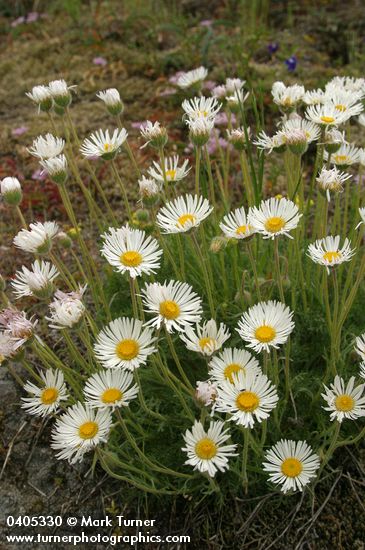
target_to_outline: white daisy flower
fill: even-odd
[[[201,222],[209,216],[213,209],[208,200],[200,196],[187,194],[183,196],[178,197],[172,201],[168,202],[164,207],[160,209],[156,217],[158,226],[162,229],[164,233],[179,233],[186,232],[195,227],[199,226]]]
[[[168,332],[179,331],[184,331],[187,325],[191,325],[197,323],[201,320],[202,312],[202,299],[195,293],[190,285],[184,282],[170,280],[168,283],[151,283],[146,285],[142,290],[142,298],[146,311],[154,315],[152,319],[147,323],[159,329],[163,324]]]
[[[307,105],[314,105],[321,104],[325,102],[325,92],[321,89],[318,89],[314,90],[306,91],[303,96],[303,102]]]
[[[357,354],[361,357],[364,362],[365,360],[365,332],[355,339],[355,350]]]
[[[56,183],[61,184],[65,182],[67,178],[68,174],[68,164],[66,156],[63,153],[62,155],[48,159],[42,160],[41,159],[40,163],[44,170]]]
[[[308,143],[318,140],[319,136],[320,138],[321,131],[320,127],[316,124],[312,122],[300,117],[295,117],[297,118],[292,118],[285,121],[280,130],[283,134],[286,137],[294,131],[298,130],[303,131],[307,142]]]
[[[76,88],[76,85],[69,86],[64,79],[57,80],[51,81],[48,85],[51,95],[56,104],[64,108],[70,104],[72,99],[71,95],[70,90]]]
[[[28,381],[24,386],[24,390],[33,395],[30,397],[22,398],[22,402],[21,407],[31,414],[43,417],[51,414],[57,412],[61,401],[68,399],[66,384],[64,382],[64,377],[62,371],[49,369],[44,373],[40,371],[39,375],[43,381],[43,385],[39,387]]]
[[[21,203],[22,199],[22,190],[21,185],[19,181],[16,177],[6,177],[0,181],[0,190],[1,196],[5,202],[9,205],[13,206],[17,206]]]
[[[177,86],[182,89],[185,89],[197,84],[201,84],[203,80],[207,77],[208,71],[205,67],[201,66],[196,69],[186,72],[179,76],[177,80]]]
[[[238,78],[227,78],[225,84],[226,95],[230,94],[229,93],[233,94],[236,90],[240,90],[243,88],[246,83],[246,81]]]
[[[296,84],[291,86],[286,86],[282,81],[278,81],[273,84],[271,92],[273,97],[273,101],[279,106],[284,109],[292,109],[296,107],[302,100],[305,92],[304,86]]]
[[[123,104],[118,90],[114,88],[110,88],[103,91],[99,91],[96,95],[101,101],[103,101],[107,109],[112,115],[116,116],[120,114],[123,110]]]
[[[150,143],[154,147],[159,149],[165,146],[167,142],[168,138],[167,131],[165,127],[161,126],[160,122],[157,121],[153,123],[148,120],[141,126],[140,131],[141,135],[145,140],[145,144],[141,148],[145,147]]]
[[[355,253],[355,249],[351,249],[351,242],[346,238],[343,243],[342,247],[340,247],[340,240],[341,238],[338,234],[336,237],[328,236],[322,239],[317,240],[308,246],[308,256],[315,262],[326,267],[329,274],[329,268],[336,266],[344,262],[350,261],[350,260]]]
[[[240,207],[242,208],[238,208],[224,216],[222,222],[218,225],[223,232],[228,238],[239,239],[239,240],[247,238],[254,234],[255,232],[254,228],[250,225],[249,225],[244,207]]]
[[[316,179],[316,181],[320,189],[324,191],[326,194],[328,202],[330,202],[330,191],[337,193],[343,193],[343,185],[350,177],[351,179],[351,174],[341,172],[335,167],[331,169],[328,169],[324,166]]]
[[[213,382],[209,380],[205,381],[197,381],[196,385],[195,398],[198,401],[202,404],[206,406],[211,405],[215,401],[217,394],[217,385]]]
[[[163,252],[159,247],[157,240],[151,236],[147,236],[143,230],[135,229],[131,229],[128,225],[121,228],[109,228],[109,232],[102,235],[104,242],[100,252],[107,260],[109,264],[116,268],[116,271],[129,274],[130,277],[135,278],[144,274],[148,275],[155,272],[160,266],[160,258]]]
[[[276,198],[270,198],[260,203],[259,207],[250,207],[248,215],[248,222],[256,232],[261,233],[264,237],[273,239],[280,235],[284,235],[290,238],[294,238],[288,233],[297,227],[302,214],[300,214],[297,206],[292,201],[285,198],[278,199]]]
[[[362,379],[365,379],[365,361],[362,361],[360,364],[359,375]]]
[[[139,390],[137,384],[133,385],[133,375],[129,372],[118,370],[108,370],[93,374],[86,382],[84,390],[85,402],[93,408],[105,408],[114,410],[117,407],[124,407],[129,406],[130,401],[136,398]]]
[[[74,405],[58,418],[52,431],[52,438],[51,447],[57,451],[56,457],[60,460],[66,459],[72,464],[82,460],[85,453],[93,449],[101,443],[106,443],[112,423],[111,412],[107,409],[94,409],[79,402]]]
[[[230,338],[231,334],[228,328],[224,323],[220,323],[219,327],[214,319],[211,319],[203,323],[202,325],[196,324],[195,330],[188,326],[185,328],[184,333],[180,334],[180,338],[186,345],[187,349],[198,352],[204,355],[210,356],[216,351],[220,349],[226,340]]]
[[[350,166],[359,163],[360,159],[360,149],[353,144],[347,143],[343,143],[340,147],[335,153],[331,154],[330,159],[331,164],[334,164],[338,166]],[[327,161],[329,157],[329,153],[326,151],[324,151],[324,160]]]
[[[214,477],[218,470],[222,472],[229,469],[228,462],[229,457],[237,456],[236,449],[237,445],[233,444],[227,445],[223,445],[230,437],[228,429],[224,430],[224,422],[220,421],[212,421],[206,433],[201,422],[195,421],[191,431],[187,430],[184,435],[185,446],[181,449],[187,453],[188,459],[185,463],[194,467],[194,470],[198,470],[201,472],[207,472],[210,477]]]
[[[236,90],[230,95],[225,97],[226,102],[227,106],[231,111],[235,113],[239,112],[240,106],[241,105],[246,101],[249,96],[249,92],[244,93],[244,91],[242,90]]]
[[[198,119],[190,120],[189,119],[186,121],[189,127],[189,137],[192,143],[196,147],[202,147],[208,142],[214,127],[214,120],[199,118]]]
[[[251,373],[255,375],[262,374],[259,364],[256,358],[245,349],[231,348],[225,348],[218,356],[213,357],[209,364],[209,377],[219,384],[226,381],[233,383],[233,375],[234,375],[242,371],[244,375],[247,373]]]
[[[274,149],[279,150],[285,148],[286,142],[285,137],[282,133],[278,132],[274,136],[270,137],[263,130],[257,137],[256,141],[252,143],[257,146],[258,149],[267,150],[270,154]]]
[[[30,230],[24,229],[20,230],[13,240],[14,245],[24,251],[27,252],[39,254],[47,254],[51,248],[53,239],[57,234],[59,230],[59,226],[54,222],[38,222],[29,224]]]
[[[213,120],[223,105],[214,97],[206,97],[202,96],[200,97],[195,97],[191,99],[184,100],[182,104],[182,108],[187,116],[190,120],[203,119]]]
[[[52,108],[53,102],[52,95],[50,90],[48,86],[39,85],[33,87],[31,92],[26,92],[26,96],[30,98],[39,108],[39,110],[47,112]]]
[[[223,381],[218,387],[218,394],[215,402],[213,408],[218,411],[230,414],[229,420],[234,422],[247,428],[253,428],[255,422],[260,423],[269,417],[271,412],[276,406],[279,398],[277,392],[276,387],[271,383],[266,375],[249,372],[244,373],[241,371],[232,375],[233,383],[229,380]]]
[[[32,147],[27,150],[32,155],[42,160],[53,158],[59,156],[63,151],[65,145],[65,141],[61,138],[55,137],[50,133],[48,133],[44,136],[40,136],[35,139],[32,144]]]
[[[347,121],[350,117],[349,113],[345,111],[344,112],[337,110],[334,104],[328,101],[323,104],[311,105],[306,109],[305,115],[307,119],[324,127],[335,126],[342,124]]]
[[[131,371],[145,364],[149,356],[156,351],[155,343],[156,339],[153,335],[152,330],[143,326],[142,321],[125,317],[112,320],[99,334],[94,347],[94,351],[97,358],[103,366],[108,369],[126,369]]]
[[[247,341],[247,346],[253,349],[257,352],[264,350],[269,352],[271,347],[276,349],[281,345],[285,343],[293,330],[295,325],[293,321],[293,312],[285,304],[271,300],[267,302],[261,302],[249,308],[242,316],[238,324],[237,331],[243,340]]]
[[[86,157],[100,157],[106,160],[110,160],[114,158],[127,138],[128,134],[126,130],[124,128],[120,129],[115,129],[111,135],[108,130],[104,131],[100,129],[84,140],[82,145],[80,148],[80,152]]]
[[[365,416],[365,397],[364,392],[365,384],[361,384],[355,387],[355,376],[351,377],[346,385],[344,379],[337,375],[329,388],[324,385],[325,393],[321,394],[328,406],[323,408],[327,411],[330,411],[330,418],[332,421],[336,420],[341,423],[345,419],[350,419],[354,420],[361,417]]]
[[[53,302],[49,305],[51,316],[46,318],[49,323],[50,328],[58,329],[61,330],[67,328],[71,328],[79,323],[85,312],[85,307],[81,300],[82,297],[87,287],[79,287],[79,291],[75,292],[64,293],[60,290],[56,291]]]
[[[297,490],[302,491],[304,487],[315,477],[320,464],[319,456],[313,453],[312,448],[304,441],[295,441],[282,439],[264,454],[267,462],[262,463],[265,471],[269,472],[269,480],[275,484],[282,485],[281,490],[284,494],[291,490]]]
[[[365,93],[365,78],[359,78],[347,76],[335,76],[325,85],[326,92],[330,92],[332,90],[344,91],[343,90],[350,92],[361,93],[363,97]]]
[[[52,263],[41,260],[36,260],[31,266],[31,270],[24,266],[14,274],[16,275],[11,283],[14,290],[14,293],[17,299],[26,296],[35,296],[39,298],[47,298],[53,293],[53,282],[59,275],[58,269]]]
[[[334,104],[336,110],[342,113],[345,112],[349,118],[353,116],[359,115],[363,110],[363,106],[361,102],[361,95],[354,92],[340,91],[334,91],[332,92],[327,92],[326,97],[330,103]]]
[[[180,167],[178,166],[179,160],[179,155],[175,155],[172,157],[167,157],[165,160],[165,174],[167,182],[176,182],[181,180],[186,177],[191,168],[187,168],[189,162],[187,158]],[[154,161],[152,166],[149,168],[148,173],[152,178],[159,182],[164,183],[164,176],[163,171],[159,163]]]

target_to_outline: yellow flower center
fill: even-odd
[[[296,477],[302,472],[303,468],[302,463],[297,459],[292,457],[290,458],[285,459],[281,465],[281,470],[283,474],[287,477],[293,478]]]
[[[195,451],[198,457],[205,460],[213,458],[217,453],[217,446],[213,440],[209,438],[204,438],[202,439],[196,443],[195,447]]]
[[[255,393],[248,391],[244,391],[239,393],[236,399],[236,404],[238,408],[242,411],[247,412],[252,412],[258,407],[260,402],[258,397]]]
[[[267,343],[271,341],[275,338],[276,334],[276,332],[274,328],[270,326],[264,325],[260,327],[258,327],[255,331],[255,338],[258,340],[263,343]]]
[[[83,439],[91,439],[95,437],[99,430],[99,427],[97,423],[93,421],[89,421],[84,423],[79,427],[79,436]]]
[[[120,359],[125,360],[132,360],[138,355],[139,351],[139,343],[132,339],[124,339],[117,344],[116,349],[116,354]]]
[[[341,258],[341,253],[337,251],[328,251],[323,255],[323,259],[328,262],[331,263]]]
[[[103,147],[105,152],[108,152],[112,147],[112,145],[108,143],[105,143]]]
[[[101,401],[106,404],[112,404],[121,399],[123,394],[120,389],[116,388],[110,388],[106,390],[105,390],[102,395],[101,397]]]
[[[250,225],[243,225],[236,228],[236,234],[240,235],[250,231],[251,227]]]
[[[172,169],[165,171],[166,177],[167,179],[174,180],[176,176],[176,170]]]
[[[178,223],[175,225],[179,226],[180,225],[184,227],[186,223],[190,222],[193,223],[195,222],[196,218],[194,215],[190,214],[184,214],[178,218]]]
[[[167,300],[165,301],[160,303],[160,314],[166,318],[167,319],[171,320],[175,319],[179,316],[180,312],[180,308],[178,304],[173,301]]]
[[[341,104],[336,104],[335,106],[336,110],[343,112],[347,110],[347,107],[345,105]]]
[[[208,112],[206,111],[198,111],[198,116],[206,117],[208,116]]]
[[[342,394],[344,395],[337,396],[335,400],[335,405],[337,410],[344,412],[348,412],[352,410],[354,408],[354,404],[355,404],[354,400],[350,395]]]
[[[131,267],[136,267],[140,265],[142,261],[142,256],[139,252],[135,251],[129,251],[122,253],[120,257],[120,261],[124,266]]]
[[[234,363],[227,365],[224,370],[224,377],[230,381],[232,384],[233,382],[233,374],[235,374],[241,371],[244,371],[244,368],[238,364]]]
[[[334,117],[326,116],[321,116],[320,119],[323,123],[328,124],[332,123],[336,120],[335,119]]]
[[[199,344],[202,350],[207,346],[214,347],[214,344],[216,344],[216,340],[212,338],[208,337],[204,337],[199,340]]]
[[[271,217],[266,220],[265,225],[266,230],[272,233],[275,233],[280,231],[285,225],[285,220],[281,217]]]
[[[53,404],[57,399],[59,395],[58,389],[54,388],[47,388],[42,391],[41,396],[41,400],[42,404],[47,405]]]
[[[334,157],[335,163],[345,163],[348,158],[347,155],[335,155]]]

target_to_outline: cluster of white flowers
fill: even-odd
[[[343,127],[355,115],[364,126],[363,101],[365,94],[365,79],[335,77],[321,90],[306,90],[303,85],[274,82],[271,97],[283,116],[273,137],[261,131],[254,142],[245,120],[244,105],[249,96],[245,80],[227,77],[225,83],[214,87],[210,97],[200,95],[208,70],[201,66],[178,77],[176,83],[180,90],[190,89],[193,97],[182,102],[183,115],[196,156],[195,193],[177,194],[177,185],[190,174],[189,160],[176,155],[164,156],[169,134],[161,121],[147,121],[140,126],[143,148],[150,144],[157,157],[142,175],[137,165],[140,200],[152,212],[155,234],[137,227],[136,219],[127,208],[129,219],[123,226],[112,222],[110,227],[101,220],[101,255],[113,270],[129,282],[134,317],[128,317],[128,303],[114,320],[108,303],[105,299],[105,325],[100,329],[84,296],[88,285],[101,293],[102,282],[93,280],[97,267],[92,262],[86,277],[79,258],[74,254],[83,284],[67,270],[55,251],[55,241],[67,238],[54,221],[25,223],[12,242],[16,247],[36,257],[30,268],[24,266],[16,272],[11,283],[16,300],[27,297],[49,301],[48,326],[60,332],[75,359],[81,357],[82,385],[76,399],[69,368],[63,371],[62,362],[35,375],[37,384],[29,381],[23,386],[28,395],[22,399],[22,407],[30,414],[44,417],[62,412],[53,428],[51,445],[57,452],[57,457],[72,462],[82,460],[84,454],[107,442],[115,413],[126,434],[128,429],[117,409],[129,406],[138,396],[145,408],[139,374],[149,361],[153,367],[165,369],[158,377],[177,390],[180,401],[186,405],[184,391],[193,405],[202,408],[201,419],[183,434],[186,464],[212,477],[229,468],[229,459],[236,456],[238,445],[230,442],[229,424],[242,428],[246,444],[252,437],[252,430],[260,424],[264,441],[267,421],[280,401],[280,384],[278,350],[289,342],[295,327],[294,312],[285,303],[278,244],[286,236],[293,245],[289,254],[296,252],[297,238],[308,213],[301,210],[305,195],[288,187],[288,195],[265,198],[255,189],[247,190],[250,178],[246,155],[254,143],[261,150],[284,152],[287,172],[292,171],[311,144],[317,143],[317,160],[311,188],[317,183],[319,198],[327,209],[332,193],[341,193],[348,184],[352,174],[339,170],[358,164],[365,165],[365,150],[346,141]],[[239,289],[242,307],[238,315],[225,317],[215,303],[210,286],[216,275],[198,244],[197,235],[202,232],[202,250],[205,243],[204,228],[212,219],[224,234],[214,236],[228,245],[246,250],[249,258],[252,253],[251,245],[261,238],[273,242],[280,302],[271,298],[274,294],[272,281],[267,279],[261,300],[260,283],[255,272],[259,302],[244,300],[244,290]],[[214,125],[223,108],[227,119],[228,156],[238,150],[247,195],[239,207],[229,211],[229,200],[220,219],[214,191],[202,192],[199,185],[201,154],[205,155],[208,183],[214,187],[208,143],[212,137],[219,138]],[[307,442],[282,439],[265,452],[263,467],[272,482],[281,486],[283,492],[302,490],[316,475],[321,460]],[[116,87],[96,93],[118,126],[111,131],[99,129],[84,140],[78,150],[87,159],[107,160],[123,188],[114,160],[122,148],[134,159],[121,120],[124,105]],[[354,376],[347,382],[337,374],[322,395],[331,420],[340,423],[365,416],[365,384],[357,384]],[[28,150],[57,184],[65,198],[68,163],[77,174],[64,138],[48,133],[36,138]],[[9,306],[0,313],[0,362],[16,358],[35,335],[36,320]],[[307,248],[307,256],[335,276],[337,266],[352,259],[356,252],[349,239],[323,233]],[[63,80],[56,80],[45,86],[35,86],[28,95],[42,111],[68,115],[72,87]],[[174,349],[174,340],[207,361],[207,380],[191,382]],[[183,277],[184,251],[195,251],[202,271],[211,315],[204,318],[204,299],[194,290],[196,279],[194,269],[187,283]],[[159,282],[155,276],[169,258],[168,238],[178,247],[181,275]],[[23,197],[18,178],[8,177],[1,181],[1,194],[5,202],[17,210]],[[356,339],[356,351],[361,356],[360,377],[365,378],[365,333]],[[165,341],[173,356],[181,380],[164,363]],[[230,183],[228,175],[216,171],[223,198]],[[88,357],[71,340],[73,331],[88,350]],[[336,332],[335,322],[342,322],[336,301],[335,315],[328,320]],[[242,341],[242,347],[227,347],[230,338]],[[67,292],[54,286],[59,279],[68,285]],[[365,207],[359,207],[361,225],[365,224]],[[49,362],[53,352],[46,347],[43,357]],[[211,419],[207,422],[205,406],[210,408]],[[299,170],[292,177],[302,181]],[[79,231],[71,215],[74,232]],[[94,178],[95,173],[84,158]],[[324,285],[328,278],[323,270]],[[73,209],[67,201],[67,212]],[[351,286],[352,272],[347,284]]]

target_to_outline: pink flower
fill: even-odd
[[[11,24],[11,27],[15,28],[16,27],[21,24],[25,23],[25,17],[23,16],[16,18]]]
[[[32,174],[32,179],[38,181],[44,181],[46,178],[47,180],[47,174],[44,170],[40,169],[36,169]]]
[[[205,89],[211,91],[212,89],[216,87],[217,83],[215,81],[211,80],[207,80],[205,81],[204,81],[202,86],[204,90]]]
[[[19,126],[21,127],[14,128],[11,132],[12,136],[17,137],[22,135],[28,131],[28,127],[26,126]]]
[[[93,62],[95,65],[102,66],[106,66],[108,63],[106,59],[100,56],[93,58]]]

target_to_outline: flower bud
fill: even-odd
[[[144,147],[148,144],[157,149],[161,149],[167,144],[168,138],[167,131],[165,127],[161,126],[159,122],[152,123],[151,121],[147,121],[140,129],[141,135],[147,142],[141,147]]]
[[[229,143],[231,143],[235,149],[239,151],[243,151],[247,146],[246,136],[245,132],[243,128],[239,128],[231,130],[227,130],[227,136]],[[247,131],[248,139],[250,139],[250,128],[247,128]]]
[[[120,115],[124,110],[124,105],[120,97],[118,90],[114,88],[111,88],[104,91],[101,91],[96,94],[98,98],[103,101],[108,111],[111,115],[116,116]]]
[[[210,137],[212,131],[214,127],[214,121],[209,119],[203,118],[196,118],[198,119],[188,121],[189,127],[189,136],[191,141],[195,147],[203,147],[208,141]]]
[[[18,179],[14,177],[6,177],[1,181],[0,185],[1,195],[5,203],[11,206],[17,206],[21,203],[22,199],[22,192],[21,185]]]
[[[68,172],[67,168],[68,166],[66,156],[62,154],[60,156],[52,158],[41,160],[40,163],[53,181],[58,184],[64,184],[68,177]]]
[[[213,237],[213,238],[210,245],[210,251],[213,253],[219,253],[222,249],[226,247],[229,240],[227,237],[223,236],[215,236],[217,237]]]
[[[52,97],[56,105],[60,107],[65,108],[69,106],[72,101],[72,96],[69,90],[75,86],[68,86],[65,80],[56,80],[49,83],[49,89]]]
[[[217,388],[216,384],[210,381],[198,381],[196,384],[196,388],[195,397],[198,402],[202,405],[207,406],[212,404],[215,400],[217,396]]]
[[[53,101],[51,93],[49,87],[42,85],[33,87],[32,91],[25,94],[38,106],[40,111],[46,112],[50,111],[53,105]]]
[[[298,155],[303,155],[307,151],[308,147],[308,143],[306,135],[304,131],[300,129],[293,129],[293,130],[286,132],[285,136],[287,145],[292,153]]]
[[[72,242],[73,244],[72,238],[66,233],[62,231],[57,234],[57,240],[60,245],[61,246],[66,249],[70,249],[72,246]]]

